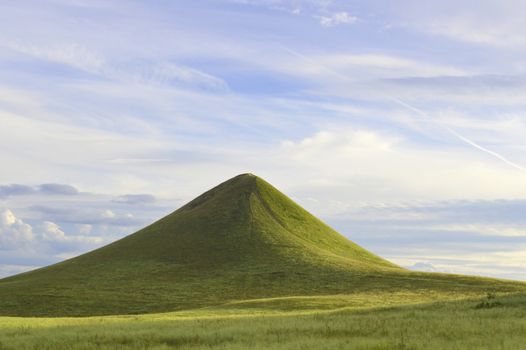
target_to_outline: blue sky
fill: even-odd
[[[164,1],[30,0],[22,2],[0,0],[0,277],[56,262],[111,242],[167,214],[209,188],[239,173],[251,172],[261,176],[354,241],[399,264],[416,269],[502,277],[526,280],[526,67],[526,25],[523,19],[526,3],[518,1],[408,1],[254,0]]]

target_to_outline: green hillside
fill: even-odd
[[[33,316],[100,315],[160,312],[189,309],[251,299],[275,297],[370,293],[398,293],[406,291],[425,294],[442,293],[470,294],[491,291],[503,292],[525,290],[525,285],[520,283],[453,275],[420,273],[407,271],[369,252],[348,240],[317,219],[262,179],[250,174],[244,174],[229,180],[200,196],[171,214],[136,233],[102,248],[55,265],[0,280],[0,315]]]

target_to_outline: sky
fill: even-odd
[[[262,177],[350,239],[381,256],[410,269],[467,274],[526,280],[526,29],[524,1],[456,1],[226,0],[162,1],[36,0],[16,1],[0,0],[0,276],[7,276],[54,263],[112,242],[170,213],[199,194],[237,174],[250,172]]]

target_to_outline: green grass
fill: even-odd
[[[13,316],[78,316],[151,313],[193,309],[241,300],[276,297],[332,295],[337,294],[411,293],[437,295],[473,295],[482,291],[505,292],[526,291],[526,284],[515,282],[462,276],[409,272],[369,252],[350,241],[310,214],[272,186],[256,176],[245,174],[234,178],[205,193],[168,216],[130,236],[100,249],[52,266],[0,280],[0,315]]]
[[[519,294],[434,302],[429,301],[437,297],[406,293],[389,295],[385,293],[375,294],[368,293],[363,295],[344,295],[257,300],[226,304],[218,307],[172,313],[131,316],[115,316],[76,318],[34,318],[0,317],[0,349],[51,349],[55,350],[68,349],[265,349],[376,349],[523,349],[526,342],[526,294]],[[443,296],[454,300],[456,295]]]

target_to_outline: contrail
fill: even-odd
[[[459,134],[455,131],[447,127],[446,126],[446,130],[447,130],[461,140],[477,149],[478,149],[489,154],[515,168],[526,172],[526,168],[522,166],[511,161],[500,154],[484,147],[463,136]]]
[[[526,168],[518,164],[517,164],[498,153],[482,146],[470,139],[462,135],[448,126],[435,120],[426,112],[398,98],[381,93],[385,98],[397,104],[422,116],[428,119],[451,134],[458,139],[476,149],[494,157],[514,168],[522,171],[526,171]],[[319,67],[339,78],[346,81],[353,82],[351,78],[328,67],[302,54],[282,46],[283,49],[293,55],[311,64]]]
[[[515,168],[519,170],[526,171],[526,168],[522,166],[511,161],[500,154],[484,147],[468,138],[462,135],[453,129],[449,127],[438,122],[429,116],[426,112],[407,103],[397,98],[393,97],[385,96],[390,99],[390,100],[427,118],[453,135],[460,140],[469,145],[494,157]]]

